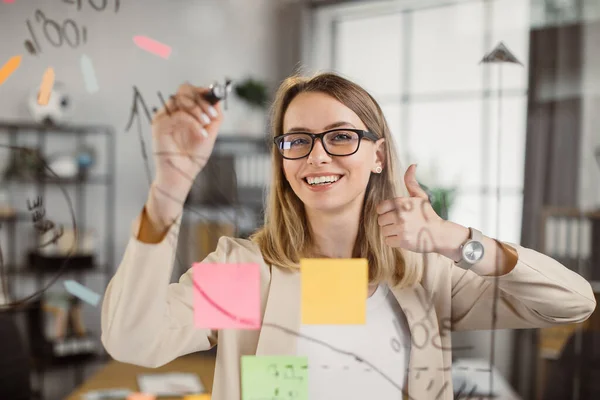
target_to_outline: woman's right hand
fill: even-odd
[[[163,108],[157,112],[152,121],[153,152],[156,169],[156,173],[152,190],[160,193],[150,193],[153,201],[152,213],[162,222],[167,218],[175,218],[174,213],[180,210],[197,175],[206,164],[213,150],[218,132],[223,119],[220,102],[213,106],[202,96],[211,90],[207,88],[196,87],[187,83],[180,86],[175,96],[171,97]]]
[[[206,88],[196,87],[186,83],[180,86],[176,95],[171,97],[163,108],[157,112],[152,122],[153,149],[156,172],[155,182],[160,188],[176,194],[186,196],[196,176],[207,162],[212,152],[218,131],[222,121],[222,115],[219,102],[214,107],[201,96],[210,90]]]

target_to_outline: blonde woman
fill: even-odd
[[[240,400],[240,358],[244,355],[307,355],[309,362],[309,399],[453,399],[451,372],[452,354],[450,330],[535,328],[586,321],[597,305],[588,281],[537,251],[489,238],[477,230],[438,217],[415,178],[415,164],[403,172],[398,161],[389,129],[378,103],[361,87],[337,75],[326,73],[307,78],[294,76],[281,83],[272,107],[272,176],[264,226],[248,240],[221,236],[216,250],[203,261],[209,263],[256,263],[260,265],[262,328],[257,330],[218,330],[196,329],[193,320],[193,285],[191,268],[176,284],[169,284],[176,250],[166,235],[177,235],[182,205],[193,180],[211,154],[223,117],[219,105],[212,107],[201,98],[207,89],[182,84],[177,94],[152,120],[156,176],[141,215],[136,219],[122,262],[106,290],[102,310],[102,343],[115,360],[157,368],[180,356],[218,346],[212,400]],[[300,258],[367,258],[369,275],[366,324],[330,326],[300,324]]]

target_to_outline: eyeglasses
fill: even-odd
[[[283,158],[293,160],[303,158],[309,155],[313,148],[316,138],[320,138],[324,149],[330,156],[348,156],[358,152],[362,137],[375,141],[379,139],[375,134],[363,130],[347,129],[334,129],[322,133],[316,134],[305,132],[296,132],[283,134],[275,137],[274,142]]]

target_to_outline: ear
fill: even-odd
[[[382,168],[385,168],[386,164],[386,145],[385,140],[384,138],[380,138],[375,142],[376,162],[379,166],[380,164]]]

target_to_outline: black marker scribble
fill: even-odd
[[[413,399],[406,391],[401,384],[397,384],[392,378],[388,376],[369,361],[362,358],[355,353],[343,350],[318,339],[312,337],[295,331],[277,324],[271,323],[263,322],[262,326],[278,329],[288,334],[293,335],[299,338],[310,341],[328,348],[333,351],[339,354],[348,356],[357,361],[365,364],[399,390],[410,399]]]
[[[441,389],[439,390],[438,394],[435,399],[437,400],[441,398],[442,395],[448,387],[450,382],[449,381],[445,381]]]
[[[53,229],[54,231],[52,238],[43,243],[38,247],[42,248],[47,246],[51,244],[55,244],[59,238],[63,236],[64,232],[64,228],[62,225],[55,230],[56,226],[54,222],[45,218],[46,211],[43,205],[43,201],[41,197],[38,197],[32,206],[27,198],[27,206],[29,211],[33,211],[32,215],[32,219],[35,228],[42,236]]]
[[[55,49],[61,47],[65,42],[72,48],[77,48],[87,43],[87,27],[78,25],[73,19],[66,19],[61,23],[47,17],[42,10],[38,9],[35,12],[35,21],[41,26],[46,42],[50,43]],[[26,50],[32,55],[39,55],[42,51],[40,43],[30,20],[25,20],[30,37],[24,43]],[[93,9],[100,12],[105,10],[108,4],[106,0],[100,0],[100,5],[97,5],[95,0],[88,0],[88,2]],[[70,0],[63,0],[64,3],[71,4],[77,4],[77,11],[81,10],[82,4],[82,0],[77,0],[77,3]],[[120,0],[115,0],[115,14],[120,10]]]
[[[149,110],[141,94],[136,86],[133,86],[134,94],[133,103],[131,107],[131,113],[127,124],[124,131],[128,132],[130,129],[132,124],[135,117],[139,117],[138,103],[140,103],[147,118],[149,122],[153,121]]]
[[[67,19],[60,23],[46,16],[42,10],[38,9],[35,12],[35,20],[41,25],[46,41],[56,48],[62,47],[65,42],[72,48],[77,48],[82,44],[86,44],[87,40],[87,29],[84,27],[79,27],[75,21],[71,19]],[[26,40],[24,44],[27,51],[33,55],[37,55],[43,51],[36,35],[32,24],[30,20],[26,20],[26,24],[30,35],[30,39]]]
[[[42,166],[42,168],[48,175],[57,180],[57,186],[65,197],[72,225],[75,240],[65,256],[65,260],[59,268],[54,276],[50,278],[42,288],[34,293],[19,300],[12,301],[5,304],[0,304],[0,311],[19,310],[25,308],[29,302],[38,298],[56,282],[66,270],[76,249],[77,235],[77,226],[75,218],[75,214],[72,203],[67,191],[60,182],[60,178],[47,164],[41,157],[38,161]],[[1,148],[27,155],[35,154],[31,148],[7,145],[0,145]],[[44,205],[41,198],[37,198],[33,204],[27,199],[27,206],[30,212]],[[5,284],[7,280],[3,259],[0,259],[0,278]],[[54,237],[50,240],[55,240],[62,235],[62,227],[59,232],[55,232]],[[0,258],[3,256],[0,251]]]
[[[458,391],[455,392],[454,396],[456,399],[460,398],[460,397],[467,386],[467,382],[465,381],[463,381],[461,386],[459,387]]]
[[[434,379],[431,379],[426,389],[426,391],[430,391],[433,386],[434,382]]]
[[[88,0],[89,5],[96,11],[102,12],[107,8],[108,4],[108,0],[99,0],[100,5],[96,5],[97,1],[93,0]],[[63,0],[64,3],[69,4],[77,5],[77,11],[80,11],[82,9],[83,1],[81,0]],[[114,9],[117,14],[120,7],[120,0],[114,0],[115,5]]]
[[[450,317],[444,317],[438,322],[439,328],[435,333],[431,334],[429,326],[433,327],[436,313],[432,293],[430,298],[424,298],[418,293],[418,300],[424,312],[424,317],[411,325],[411,330],[420,330],[423,334],[421,339],[416,345],[412,337],[413,345],[420,346],[432,345],[443,351],[454,351],[471,350],[473,346],[447,348],[442,345],[442,341],[452,330],[452,321]],[[263,323],[262,326],[269,326],[306,340],[312,341],[339,353],[350,356],[356,361],[366,364],[401,391],[409,399],[413,399],[402,386],[396,383],[373,365],[354,354],[336,348],[326,343],[272,323]],[[142,106],[149,122],[151,122],[150,113],[147,106],[137,88],[134,85],[134,99],[130,119],[126,131],[130,128],[134,117],[138,116],[138,102]],[[233,320],[251,325],[252,321],[242,319],[221,307],[209,298],[203,290],[194,282],[196,288],[203,297],[207,301],[224,315]],[[431,234],[426,228],[419,232],[419,243],[423,244],[422,250],[430,249],[435,242]],[[177,199],[165,190],[157,187],[157,191],[181,205],[184,209],[192,212],[203,219],[202,214],[185,204],[185,199]],[[204,157],[200,158],[183,153],[175,154],[171,152],[157,152],[153,155],[169,157],[175,156],[182,157],[187,157],[202,165],[208,160]],[[148,166],[149,162],[145,150],[145,145],[141,131],[140,119],[138,118],[138,130],[144,161]],[[429,218],[425,210],[429,205],[429,201],[423,200],[418,204],[427,222]],[[445,390],[449,387],[449,382],[445,381],[438,393],[436,399],[440,398]],[[174,248],[178,241],[177,229],[173,229],[171,236]],[[177,171],[194,185],[196,180],[180,170],[173,168]],[[159,98],[166,113],[170,115],[170,111],[159,92]],[[394,338],[391,343],[395,351],[400,348],[400,343]],[[428,261],[425,250],[423,253],[423,262],[424,268],[432,268],[427,265]],[[181,261],[176,251],[176,263],[183,269]],[[458,282],[467,276],[468,271],[464,271]],[[442,371],[451,371],[451,367],[438,368]],[[412,203],[407,203],[409,211],[413,207]],[[433,386],[433,379],[429,384],[429,391]],[[153,113],[157,112],[156,107],[152,107]],[[175,99],[171,96],[171,102],[175,103]],[[410,315],[410,310],[405,311]],[[174,166],[173,162],[169,165]]]

